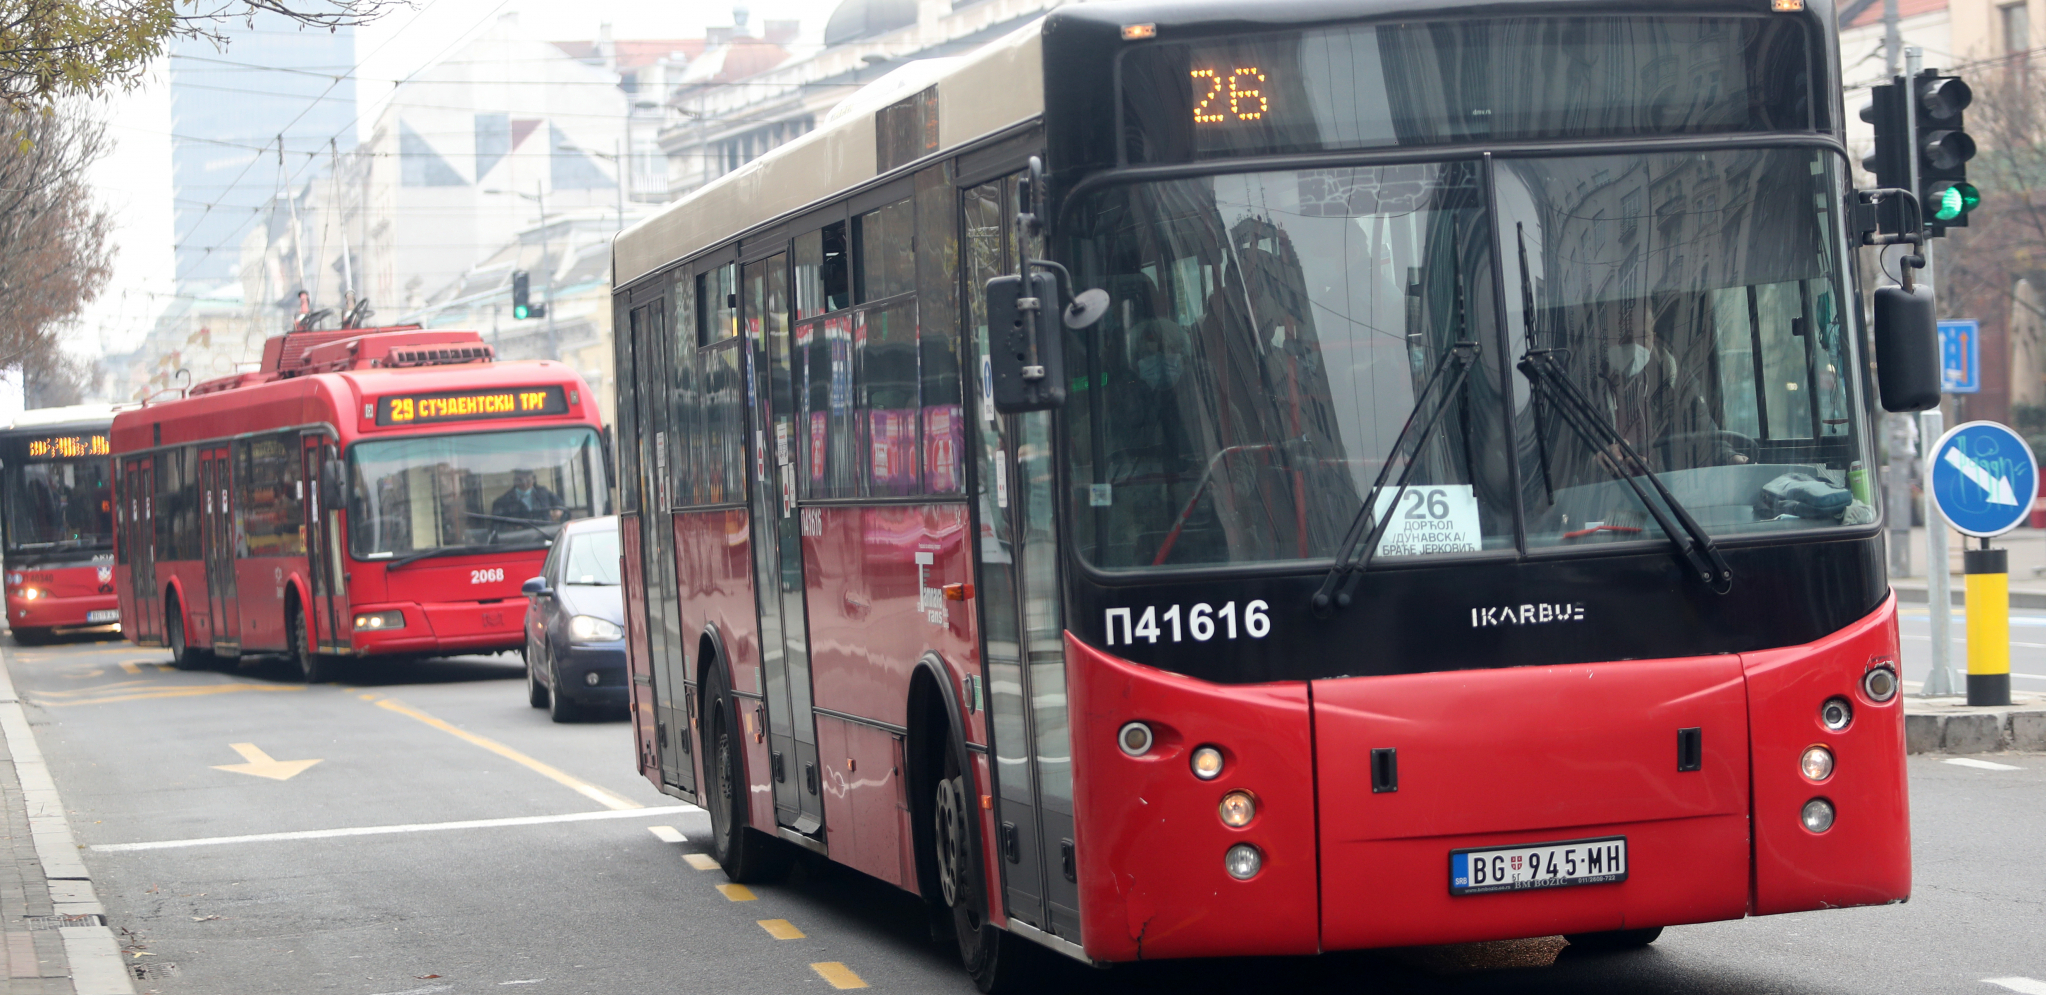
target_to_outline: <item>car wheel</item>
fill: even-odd
[[[567,723],[579,721],[584,717],[582,707],[571,701],[561,690],[561,678],[552,653],[548,652],[547,672],[549,689],[548,694],[549,715],[552,721],[558,723]]]
[[[706,807],[710,810],[713,833],[713,855],[732,882],[753,883],[778,880],[791,864],[788,846],[746,825],[747,791],[740,754],[742,748],[734,700],[725,689],[722,673],[710,665],[703,690],[703,736],[710,790],[703,793]]]
[[[529,706],[535,708],[548,708],[550,703],[550,689],[538,681],[536,663],[538,655],[536,647],[529,641],[524,653],[525,665],[525,677]]]

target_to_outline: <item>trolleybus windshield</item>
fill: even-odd
[[[356,559],[406,558],[434,553],[503,547],[535,548],[552,540],[562,522],[603,514],[601,444],[596,433],[585,427],[423,436],[359,442],[349,448],[349,546]]]
[[[1514,549],[1518,526],[1530,547],[1663,540],[1654,515],[1514,365],[1532,349],[1554,350],[1567,378],[1709,532],[1720,535],[1865,525],[1875,520],[1864,469],[1871,461],[1840,267],[1839,162],[1809,149],[1742,149],[1255,172],[1124,184],[1084,195],[1066,217],[1081,285],[1106,288],[1113,302],[1108,317],[1073,339],[1075,402],[1067,407],[1079,542],[1098,567],[1135,568],[1330,558],[1431,375],[1456,342],[1476,342],[1482,359],[1419,447],[1408,492],[1380,494],[1378,513],[1395,516],[1375,555],[1391,558]],[[1500,216],[1491,217],[1482,193],[1490,167]]]
[[[112,548],[112,520],[109,458],[101,456],[73,459],[41,460],[31,457],[10,462],[0,474],[5,490],[4,499],[6,548],[9,553]]]

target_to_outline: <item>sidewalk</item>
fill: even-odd
[[[2022,527],[1991,541],[1992,548],[2006,549],[2009,572],[2010,604],[2012,608],[2037,610],[2046,609],[2046,530]],[[1928,602],[1926,528],[1918,527],[1911,530],[1910,551],[1911,573],[1901,576],[1893,575],[1890,580],[1902,604],[1924,604]],[[1980,541],[1949,531],[1949,552],[1950,603],[1954,606],[1963,606],[1962,549],[1979,547]]]
[[[106,922],[69,828],[65,812],[12,683],[6,652],[0,649],[0,761],[0,821],[4,821],[6,847],[0,854],[0,958],[5,977],[0,979],[0,995],[133,995],[134,989],[116,938]]]

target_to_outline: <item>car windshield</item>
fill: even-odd
[[[1514,366],[1533,349],[1550,350],[1571,383],[1712,533],[1866,524],[1874,520],[1864,472],[1869,457],[1848,311],[1841,304],[1836,206],[1843,192],[1833,158],[1803,149],[1505,160],[1492,167],[1497,220],[1487,208],[1481,162],[1323,168],[1177,179],[1110,187],[1083,199],[1064,216],[1078,284],[1106,289],[1112,305],[1100,323],[1069,338],[1071,472],[1077,536],[1091,563],[1110,569],[1328,559],[1390,457],[1392,475],[1375,511],[1391,517],[1376,557],[1429,556],[1515,548],[1519,529],[1531,547],[1658,539],[1661,534],[1637,495]],[[1457,355],[1457,343],[1474,343],[1479,357],[1462,388],[1416,407],[1428,381]],[[1416,420],[1403,454],[1391,452],[1410,415]],[[1391,493],[1401,473],[1410,474],[1405,495]]]
[[[620,546],[618,533],[614,529],[579,532],[570,536],[563,560],[560,576],[563,584],[576,585],[619,586]]]
[[[24,462],[4,469],[6,546],[10,550],[97,549],[112,547],[112,522],[109,460],[105,457],[44,462]]]
[[[347,453],[350,470],[349,530],[351,551],[357,558],[378,558],[450,548],[497,545],[533,546],[550,541],[562,522],[604,514],[602,493],[592,485],[603,480],[599,438],[590,429],[579,427],[509,432],[425,436],[357,442]]]

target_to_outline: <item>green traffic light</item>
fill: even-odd
[[[529,315],[529,308],[525,305],[519,305],[514,307],[514,317],[521,320],[526,319]]]
[[[1974,209],[1980,202],[1980,193],[1971,183],[1959,182],[1944,187],[1939,193],[1936,206],[1933,212],[1934,219],[1941,221],[1950,221],[1962,217]]]

